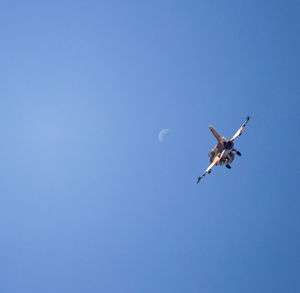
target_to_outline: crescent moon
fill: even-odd
[[[167,129],[163,129],[159,132],[158,137],[159,141],[162,142],[164,138],[164,137],[167,133],[171,131],[170,129],[166,128]]]

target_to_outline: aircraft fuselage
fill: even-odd
[[[235,155],[234,152],[233,143],[232,146],[225,148],[224,146],[223,144],[219,143],[217,143],[215,147],[210,151],[209,155],[210,159],[210,163],[212,163],[216,156],[222,153],[224,149],[225,149],[225,152],[222,159],[215,165],[219,166],[224,165],[226,162],[226,164],[230,164],[234,159]],[[226,145],[226,141],[224,141],[225,143]]]

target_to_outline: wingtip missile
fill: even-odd
[[[197,180],[197,185],[199,183],[201,179],[206,175],[204,174],[200,176],[199,176]]]

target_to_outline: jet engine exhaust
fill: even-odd
[[[223,145],[226,150],[228,150],[232,149],[234,145],[232,141],[227,141],[223,142]]]

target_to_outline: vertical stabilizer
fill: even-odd
[[[218,142],[222,143],[223,141],[223,140],[220,136],[212,126],[209,126],[209,128],[217,140]]]

